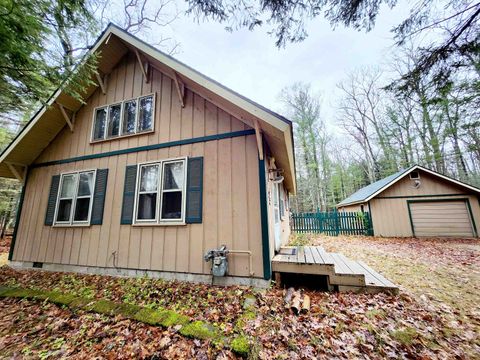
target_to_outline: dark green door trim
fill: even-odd
[[[478,237],[478,233],[470,202],[469,198],[461,197],[459,198],[437,199],[412,200],[407,200],[407,205],[409,217],[410,222],[413,236],[416,237],[413,222],[410,206],[411,203],[440,202],[461,201],[465,201],[471,221],[473,233],[474,237]]]
[[[371,236],[374,236],[375,234],[373,218],[373,216],[371,208],[370,201],[366,204],[368,204],[368,208],[370,216],[370,220],[372,229],[372,233]]]
[[[266,183],[266,177],[265,160],[259,160],[259,176],[260,198],[261,221],[262,241],[262,250],[263,260],[264,280],[271,280],[271,260],[270,255],[269,234],[268,209]]]
[[[21,193],[17,210],[15,225],[12,237],[12,239],[9,251],[8,260],[12,261],[15,244],[16,242],[17,234],[21,218],[21,214],[23,206],[27,183],[30,171],[29,167],[28,169],[27,167],[27,172],[25,177],[25,181],[22,187],[22,189]]]
[[[120,155],[139,152],[159,149],[177,146],[211,141],[244,136],[256,134],[254,129],[244,130],[219,134],[200,137],[169,142],[149,145],[112,151],[101,153],[81,156],[35,164],[30,167],[35,168],[56,165],[88,160]]]

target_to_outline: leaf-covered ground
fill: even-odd
[[[172,309],[194,320],[204,320],[218,326],[227,339],[243,333],[250,343],[250,357],[266,359],[327,358],[466,358],[476,358],[480,352],[478,301],[478,288],[479,242],[470,240],[446,242],[442,240],[435,240],[314,237],[309,241],[320,243],[331,251],[340,251],[353,258],[360,258],[401,286],[400,296],[393,296],[382,294],[368,295],[326,293],[304,290],[313,299],[310,314],[295,316],[283,305],[283,292],[280,288],[258,291],[241,287],[222,287],[144,279],[134,279],[29,271],[15,271],[6,267],[0,268],[0,285],[16,286],[68,292],[91,298],[104,298],[147,306]],[[178,328],[162,329],[119,317],[110,317],[81,311],[73,312],[51,304],[25,300],[1,299],[0,304],[0,357],[9,358],[13,356],[31,358],[199,358],[236,358],[227,343],[187,339],[178,334]],[[245,300],[254,302],[254,311],[244,307]]]

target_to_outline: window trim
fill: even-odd
[[[60,179],[56,202],[53,222],[52,227],[81,227],[90,226],[95,192],[95,188],[97,173],[97,169],[86,169],[84,170],[78,170],[60,173]],[[91,200],[89,204],[88,221],[74,221],[75,212],[76,208],[76,203],[78,196],[79,183],[80,173],[89,173],[93,171],[93,190],[91,196],[80,196],[80,198],[90,198]],[[62,189],[64,176],[73,174],[74,176],[76,173],[75,191],[74,195],[72,199],[72,209],[71,209],[69,221],[57,221],[57,215],[61,198],[61,191]]]
[[[142,95],[98,106],[93,109],[91,135],[90,139],[90,143],[98,143],[128,137],[145,134],[151,133],[155,131],[155,121],[156,99],[156,91],[151,93]],[[152,125],[151,129],[139,131],[139,109],[140,99],[144,98],[153,96],[152,105]],[[133,133],[127,134],[123,134],[123,123],[124,103],[136,100],[135,124],[135,128]],[[120,114],[119,134],[116,136],[108,137],[109,127],[109,121],[110,107],[114,106],[117,105],[121,105]],[[105,129],[105,133],[103,138],[98,139],[94,139],[96,115],[97,110],[103,108],[107,109]]]
[[[158,226],[181,225],[186,225],[186,203],[187,183],[188,161],[188,157],[184,156],[185,157],[178,157],[166,159],[142,162],[137,164],[137,173],[133,213],[132,226]],[[170,163],[179,162],[182,161],[184,166],[184,177],[183,186],[181,190],[182,198],[181,211],[182,215],[180,219],[162,219],[161,214],[163,199],[163,185],[164,165]],[[160,169],[157,187],[157,199],[155,220],[150,220],[138,219],[138,214],[137,209],[138,205],[140,181],[140,170],[142,166],[150,165],[153,164],[158,164]],[[174,192],[179,191],[175,189]]]

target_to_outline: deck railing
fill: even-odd
[[[316,212],[292,213],[290,223],[293,232],[301,232],[324,233],[331,236],[346,235],[373,235],[373,229],[371,217],[369,212],[341,212],[334,211],[330,212]]]

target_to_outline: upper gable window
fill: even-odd
[[[155,94],[149,95],[127,100],[122,102],[100,107],[94,110],[94,117],[92,133],[92,142],[106,140],[123,136],[133,135],[139,133],[153,131],[154,125]]]

